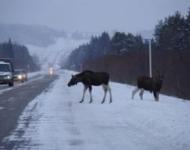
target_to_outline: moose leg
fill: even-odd
[[[107,93],[108,88],[107,85],[103,85],[104,95],[103,99],[101,103],[103,104],[105,101],[105,100]]]
[[[86,86],[84,86],[83,94],[82,98],[80,102],[81,104],[84,100],[86,91],[88,87]]]
[[[155,91],[153,92],[155,100],[155,101],[159,101],[159,93]]]
[[[139,88],[137,86],[132,92],[132,99],[134,99],[134,95],[139,91]]]
[[[92,103],[93,99],[92,98],[92,86],[89,86],[90,99],[90,102],[88,103]]]
[[[159,101],[159,92],[157,92],[157,101]]]
[[[112,103],[112,94],[110,86],[108,84],[107,88],[108,86],[108,90],[110,95],[110,103]]]
[[[139,94],[142,101],[143,99],[143,97],[144,89],[141,89],[140,93]]]

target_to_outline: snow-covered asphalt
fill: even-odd
[[[4,140],[8,145],[12,145],[12,149],[19,150],[103,150],[190,150],[190,102],[188,101],[162,95],[161,94],[159,103],[154,101],[152,95],[146,92],[142,102],[137,94],[134,100],[131,99],[131,92],[135,87],[116,83],[111,83],[111,85],[113,96],[113,103],[109,105],[108,100],[102,105],[101,102],[103,95],[102,87],[95,87],[93,90],[93,103],[89,105],[89,94],[87,93],[85,101],[81,105],[79,102],[82,95],[83,88],[81,84],[73,87],[67,87],[67,84],[71,76],[71,72],[65,71],[61,71],[59,74],[59,79],[53,82],[50,87],[44,92],[28,104],[19,119],[17,128],[7,137]]]

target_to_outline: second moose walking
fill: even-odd
[[[163,79],[163,75],[157,75],[159,76],[152,77],[142,76],[138,77],[137,82],[137,86],[132,93],[132,99],[133,99],[135,94],[140,90],[140,93],[139,94],[141,99],[143,99],[143,96],[144,90],[149,90],[147,91],[153,92],[154,97],[156,101],[159,101],[159,93],[162,87]]]

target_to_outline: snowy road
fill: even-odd
[[[38,95],[46,89],[50,83],[54,81],[56,78],[56,76],[52,76],[50,77],[46,75],[45,76],[41,76],[34,79],[29,79],[31,80],[24,83],[16,83],[14,87],[8,88],[7,88],[0,90],[0,116],[0,147],[2,143],[2,139],[9,134],[11,130],[13,130],[16,126],[17,121],[20,115],[30,101],[32,100]]]
[[[100,104],[103,96],[102,88],[98,87],[94,89],[93,94],[94,102],[89,105],[89,95],[86,95],[86,101],[82,104],[78,103],[81,97],[83,88],[79,83],[77,86],[68,88],[67,83],[70,78],[71,72],[62,71],[58,79],[44,92],[28,104],[19,119],[17,128],[11,133],[11,135],[4,139],[5,149],[26,150],[81,150],[190,150],[190,102],[162,95],[159,102],[153,101],[153,97],[148,93],[145,94],[143,102],[142,102],[136,94],[135,100],[131,100],[131,92],[134,87],[115,83],[111,83],[113,95],[113,104]]]

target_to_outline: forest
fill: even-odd
[[[7,42],[0,43],[0,58],[5,58],[11,60],[13,62],[15,70],[16,69],[24,69],[28,71],[35,71],[40,69],[40,67],[36,60],[30,55],[28,50],[26,46],[17,44],[12,42],[10,38]]]

